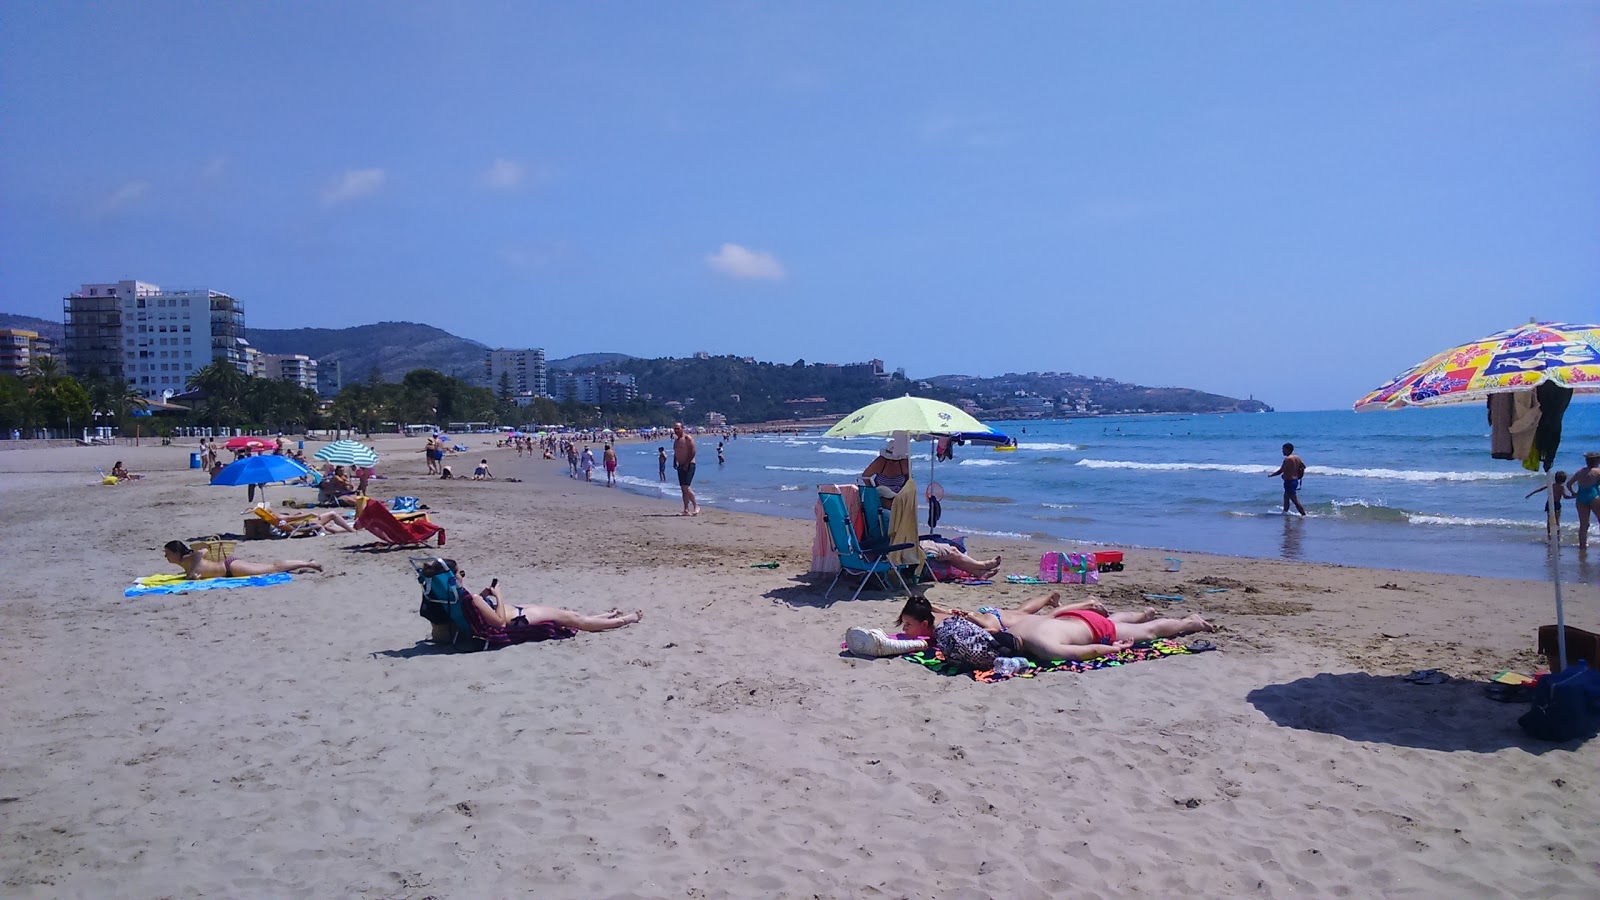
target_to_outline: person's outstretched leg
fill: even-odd
[[[1182,619],[1161,618],[1141,623],[1119,623],[1117,627],[1117,636],[1118,640],[1141,641],[1180,636],[1193,633],[1214,631],[1215,627],[1200,616],[1196,614]]]
[[[1060,592],[1052,592],[1026,601],[1017,607],[1017,611],[1024,614],[1034,614],[1047,607],[1054,608],[1060,606]]]
[[[235,560],[230,566],[233,577],[244,577],[288,572],[311,571],[322,571],[322,565],[314,561],[288,560],[279,560],[269,563]]]
[[[1155,608],[1148,607],[1142,611],[1129,611],[1113,612],[1108,616],[1112,621],[1120,623],[1146,623],[1158,618],[1158,614]]]
[[[590,616],[563,609],[543,606],[524,606],[516,607],[530,623],[548,622],[586,632],[597,632],[611,630],[629,625],[642,620],[642,610],[623,614],[619,610],[605,616]]]

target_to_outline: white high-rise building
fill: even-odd
[[[226,293],[205,289],[163,291],[159,286],[132,279],[111,283],[86,284],[64,300],[65,339],[62,345],[70,373],[84,377],[123,377],[149,398],[185,391],[189,377],[214,359],[223,360],[247,372],[244,312],[241,303]]]
[[[499,392],[503,375],[508,376],[512,395],[530,393],[535,396],[548,396],[545,352],[542,348],[520,349],[501,348],[489,351],[486,363],[490,389]]]
[[[263,354],[262,359],[265,377],[291,382],[304,389],[316,391],[318,387],[318,361],[302,354]]]

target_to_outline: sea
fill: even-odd
[[[969,546],[982,556],[984,536],[1033,542],[1042,550],[1085,544],[1162,549],[1180,560],[1183,551],[1431,572],[1531,579],[1549,578],[1542,494],[1524,498],[1544,480],[1515,462],[1492,459],[1484,407],[1357,413],[1343,411],[1117,417],[989,423],[1019,441],[1013,453],[972,445],[957,448],[955,460],[933,463],[929,443],[914,444],[913,475],[922,491],[931,478],[945,490],[939,533],[970,535]],[[700,436],[695,489],[703,506],[810,519],[819,483],[852,483],[882,445],[882,438],[830,439],[816,433],[740,436],[724,443],[725,464],[717,464],[717,437]],[[622,489],[679,503],[671,467],[666,484],[657,479],[656,444],[623,446],[619,472]],[[1584,451],[1600,450],[1600,402],[1585,401],[1568,408],[1557,468],[1578,469]],[[1593,584],[1600,580],[1600,523],[1591,534],[1595,545],[1583,560],[1575,549],[1577,513],[1568,499],[1563,511],[1562,579]],[[1283,514],[1280,481],[1267,476],[1279,465],[1282,443],[1291,442],[1309,467],[1300,495],[1309,515]]]

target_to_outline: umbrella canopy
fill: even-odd
[[[238,436],[229,439],[223,444],[224,448],[231,450],[246,450],[263,449],[272,447],[276,444],[258,437]]]
[[[1538,388],[1541,393],[1555,388],[1539,387],[1548,383],[1582,393],[1600,392],[1600,325],[1575,325],[1560,323],[1529,323],[1436,354],[1365,396],[1355,404],[1355,410],[1396,409],[1408,406],[1433,406],[1484,400],[1491,395]],[[1556,607],[1560,663],[1565,667],[1567,662],[1563,597],[1559,574],[1560,543],[1554,513],[1547,511],[1550,572]],[[1560,437],[1557,427],[1554,440],[1544,457],[1547,474]],[[1556,496],[1553,479],[1548,481],[1549,496]],[[1563,411],[1568,393],[1557,391],[1564,396],[1559,409]]]
[[[379,461],[379,455],[367,445],[355,440],[344,439],[328,444],[314,453],[316,459],[336,465],[360,467],[372,467]]]
[[[309,475],[309,469],[297,462],[284,456],[267,455],[247,457],[236,461],[226,466],[211,480],[210,484],[233,486],[265,484],[287,481]]]
[[[1600,325],[1575,325],[1559,323],[1530,323],[1446,350],[1427,359],[1359,400],[1355,405],[1356,411],[1483,401],[1490,394],[1530,389],[1548,380],[1579,392],[1600,392]]]
[[[886,436],[898,431],[904,431],[914,435],[949,434],[959,432],[991,432],[988,427],[960,409],[944,402],[906,395],[865,406],[848,415],[825,433],[825,437]]]

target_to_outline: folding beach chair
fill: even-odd
[[[819,492],[819,498],[832,547],[840,563],[840,570],[825,593],[826,600],[839,579],[846,571],[861,576],[861,581],[851,599],[856,599],[871,578],[876,577],[884,590],[893,592],[893,588],[885,573],[892,573],[908,597],[912,592],[897,568],[886,559],[890,553],[913,548],[915,544],[875,544],[865,547],[857,539],[842,497],[837,494]]]
[[[408,557],[422,586],[422,600],[418,615],[437,625],[449,625],[453,631],[452,645],[465,641],[471,642],[475,639],[474,630],[465,610],[464,593],[456,573],[444,559],[435,557]],[[488,643],[485,639],[479,649],[487,649]]]
[[[252,508],[251,513],[267,523],[274,536],[285,538],[320,535],[325,530],[314,521],[314,517],[284,517],[267,507],[257,506]]]
[[[378,543],[396,547],[425,545],[429,539],[437,535],[437,545],[443,547],[447,541],[444,529],[433,523],[425,517],[404,522],[397,519],[380,500],[368,500],[357,514],[354,524],[357,529],[363,529],[376,538]]]

